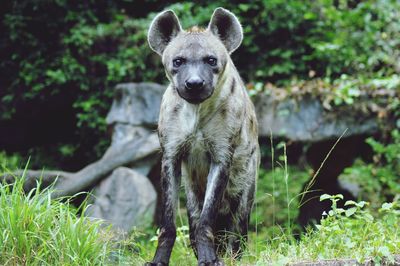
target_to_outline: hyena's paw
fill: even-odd
[[[224,262],[218,259],[214,260],[216,261],[204,262],[199,262],[198,265],[201,266],[225,266],[225,264],[223,263]]]
[[[169,265],[162,262],[147,262],[143,265],[146,266],[167,266]]]
[[[202,249],[198,250],[198,266],[223,266],[225,265],[222,260],[219,260],[214,250],[209,248],[205,248],[207,249]]]

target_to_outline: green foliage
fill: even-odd
[[[298,215],[299,209],[300,194],[303,186],[310,177],[309,171],[301,170],[297,168],[288,166],[287,172],[284,167],[278,167],[273,170],[268,171],[262,168],[260,170],[257,186],[257,192],[250,224],[253,229],[266,230],[273,234],[280,231],[282,226],[287,227],[291,224],[297,224],[294,220]],[[289,176],[286,181],[285,177],[287,173]],[[288,190],[286,195],[286,187]],[[291,220],[288,222],[288,217]]]
[[[394,73],[399,66],[396,56],[400,42],[397,37],[400,31],[400,26],[397,20],[400,4],[398,1],[385,0],[377,1],[365,1],[355,4],[350,1],[341,1],[335,6],[331,0],[319,1],[319,17],[322,18],[318,23],[318,27],[314,28],[315,37],[309,39],[309,44],[314,48],[314,53],[310,55],[309,59],[318,62],[329,62],[325,69],[327,76],[336,75],[343,73],[351,74],[368,73],[375,76],[377,74],[383,76]],[[305,14],[305,16],[313,16],[317,15],[311,11]]]
[[[100,224],[83,217],[77,218],[77,210],[73,208],[67,203],[51,200],[49,190],[41,191],[39,186],[26,195],[23,190],[23,182],[21,178],[13,184],[0,184],[0,265],[7,265],[102,265],[107,261],[110,244],[100,229]]]
[[[380,78],[396,73],[400,66],[398,62],[400,40],[398,36],[400,29],[398,21],[400,6],[398,1],[389,0],[353,2],[324,0],[312,1],[290,0],[260,0],[239,4],[224,0],[206,1],[201,4],[190,2],[156,5],[151,1],[144,1],[141,5],[141,14],[134,3],[127,2],[91,1],[73,5],[65,1],[50,2],[42,0],[20,2],[5,5],[4,19],[0,25],[1,32],[0,49],[5,52],[0,55],[0,70],[2,74],[0,98],[0,120],[12,120],[23,115],[24,106],[48,105],[51,101],[69,101],[73,107],[60,112],[74,112],[76,128],[71,128],[68,134],[75,134],[75,140],[58,144],[63,151],[56,156],[71,156],[70,152],[64,153],[63,145],[76,146],[69,150],[87,160],[93,160],[94,155],[99,156],[107,145],[105,116],[110,106],[114,85],[121,82],[142,81],[166,82],[159,57],[149,49],[146,38],[147,28],[154,15],[163,8],[172,8],[182,20],[184,28],[196,24],[206,26],[213,9],[218,6],[224,6],[236,14],[242,22],[245,37],[242,46],[233,54],[233,58],[245,81],[287,83],[293,79],[307,79],[311,77],[323,77],[334,79],[343,75],[362,75]],[[339,90],[337,100],[352,103],[360,92],[346,86]]]
[[[289,232],[283,228],[279,231],[274,232],[267,230],[265,225],[261,231],[250,231],[248,245],[239,264],[233,255],[226,255],[223,259],[227,265],[282,265],[302,261],[312,261],[324,259],[356,259],[359,263],[372,258],[377,264],[383,260],[393,261],[393,255],[400,253],[399,229],[397,225],[400,221],[400,206],[398,201],[389,203],[385,203],[380,206],[378,213],[374,213],[367,202],[363,201],[357,202],[349,201],[344,204],[348,209],[337,208],[337,201],[344,199],[342,195],[325,195],[321,196],[321,200],[332,200],[332,209],[325,216],[316,230],[310,231],[301,236],[300,240],[294,239],[293,232]],[[188,229],[186,225],[178,226],[178,237],[171,258],[171,265],[197,265],[196,261],[189,244]],[[150,260],[156,247],[156,234],[150,241],[142,241],[137,245],[141,248],[139,253],[143,261]]]
[[[361,189],[361,198],[371,201],[373,207],[377,207],[383,201],[387,199],[400,199],[400,174],[400,131],[396,129],[391,132],[391,140],[386,144],[369,137],[366,142],[372,147],[374,153],[373,163],[366,163],[358,159],[353,166],[346,168],[341,178],[360,185]]]
[[[288,240],[290,241],[282,241],[288,237],[283,235],[281,239],[273,239],[268,241],[265,249],[255,265],[265,265],[273,263],[275,265],[285,265],[292,262],[326,259],[345,258],[351,258],[355,259],[359,262],[363,262],[368,259],[373,259],[376,263],[380,263],[383,258],[393,263],[393,254],[398,254],[400,250],[399,230],[398,225],[400,221],[400,210],[399,202],[384,203],[379,210],[379,217],[375,218],[367,207],[368,203],[362,201],[360,202],[349,201],[345,203],[348,209],[337,208],[337,201],[343,198],[341,194],[332,196],[326,194],[321,196],[321,200],[332,200],[332,210],[325,217],[315,231],[310,231],[302,237],[300,241]]]
[[[321,200],[332,200],[332,207],[315,231],[310,231],[295,241],[290,223],[285,225],[288,217],[294,217],[298,204],[296,199],[303,183],[301,179],[310,176],[286,166],[285,151],[278,158],[277,164],[283,164],[270,172],[262,170],[259,178],[256,201],[253,216],[260,217],[252,221],[247,248],[239,264],[246,265],[285,265],[290,262],[309,260],[341,258],[356,258],[359,262],[371,257],[378,263],[384,258],[390,261],[400,252],[399,229],[397,225],[400,223],[400,207],[398,199],[390,203],[382,204],[378,212],[373,213],[366,201],[357,202],[351,201],[346,202],[347,209],[338,208],[336,203],[344,197],[340,195],[322,195]],[[148,227],[145,234],[135,230],[128,239],[116,240],[112,232],[95,221],[90,220],[84,216],[78,217],[78,210],[69,205],[67,197],[64,202],[50,199],[51,189],[41,191],[39,186],[28,194],[24,194],[22,177],[12,184],[0,184],[0,265],[52,265],[56,264],[73,265],[140,265],[152,259],[156,246],[157,232]],[[178,217],[177,238],[171,260],[172,265],[198,265],[189,243],[187,220]],[[239,265],[235,257],[228,253],[223,259],[227,265]],[[286,187],[289,194],[284,193]],[[271,219],[275,215],[275,221]]]
[[[20,162],[22,161],[20,157],[16,154],[8,154],[4,151],[0,151],[0,175],[3,171],[3,169],[8,169],[13,170],[18,169],[19,163]]]

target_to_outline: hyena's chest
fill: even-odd
[[[207,182],[207,177],[210,167],[212,154],[209,148],[209,142],[208,144],[207,134],[200,130],[196,131],[198,132],[193,132],[188,138],[185,147],[185,149],[182,161],[182,165],[184,177],[186,180],[199,188],[205,187]]]
[[[204,113],[205,111],[185,105],[175,117],[175,121],[171,125],[168,132],[169,139],[175,140],[168,144],[172,149],[177,148],[179,149],[178,153],[182,159],[182,175],[184,182],[188,182],[200,192],[207,186],[207,177],[210,169],[211,161],[215,161],[220,159],[228,152],[222,152],[229,147],[224,143],[229,139],[226,135],[229,131],[224,120],[218,112],[207,110],[209,113]]]

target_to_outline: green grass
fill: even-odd
[[[258,184],[255,205],[251,219],[248,246],[240,262],[227,254],[223,259],[227,265],[284,265],[291,262],[310,260],[340,258],[354,258],[361,261],[369,257],[379,261],[384,257],[391,259],[393,254],[400,254],[400,232],[398,228],[400,221],[400,199],[396,196],[393,203],[384,203],[377,213],[365,202],[348,202],[349,208],[345,210],[336,207],[336,202],[340,200],[340,195],[332,196],[324,195],[323,199],[332,201],[332,209],[316,230],[303,234],[300,239],[295,239],[293,233],[296,229],[293,218],[297,217],[301,188],[310,175],[309,170],[286,166],[285,159],[281,157],[282,167],[277,167],[270,171],[261,169]],[[25,195],[22,186],[22,177],[13,184],[0,184],[0,265],[140,265],[152,259],[157,245],[156,228],[151,227],[134,231],[127,240],[117,240],[111,229],[102,227],[99,221],[94,221],[79,215],[80,211],[71,206],[67,200],[50,200],[51,189],[44,190],[36,189]],[[189,244],[189,236],[185,210],[181,207],[177,221],[178,235],[171,258],[171,265],[198,265]]]
[[[360,262],[371,258],[378,262],[385,258],[391,260],[394,254],[400,254],[400,230],[398,226],[400,222],[400,205],[397,200],[395,203],[384,203],[379,212],[373,215],[365,202],[347,202],[350,208],[346,210],[334,207],[321,223],[316,230],[310,231],[301,236],[300,240],[295,239],[292,234],[288,233],[287,228],[280,228],[276,225],[274,230],[259,230],[257,234],[254,232],[250,232],[248,247],[241,260],[237,261],[228,255],[222,258],[227,265],[285,265],[293,262],[340,258],[351,258],[356,259]],[[198,265],[189,246],[189,241],[187,228],[184,224],[178,228],[178,236],[171,259],[171,265]],[[155,233],[151,242],[140,242],[140,253],[143,261],[152,259],[156,246]],[[326,196],[328,200],[338,200],[336,196]]]
[[[100,224],[83,217],[79,218],[77,214],[77,210],[71,207],[66,203],[50,199],[50,194],[48,190],[42,191],[35,189],[26,195],[23,191],[21,181],[16,181],[16,183],[7,185],[0,185],[0,265],[100,265],[106,262],[110,245],[100,229]]]
[[[377,217],[374,217],[368,208],[365,208],[368,203],[362,202],[357,203],[349,201],[345,203],[351,207],[345,210],[336,207],[336,201],[341,195],[330,196],[323,195],[334,202],[332,209],[317,227],[317,230],[311,231],[303,235],[299,241],[295,241],[286,235],[282,235],[278,241],[267,241],[264,252],[261,252],[256,264],[263,265],[267,264],[284,265],[292,262],[340,258],[351,258],[356,259],[361,262],[371,258],[378,262],[385,258],[389,260],[393,260],[393,254],[400,254],[400,230],[398,226],[400,223],[400,207],[399,202],[383,204]]]

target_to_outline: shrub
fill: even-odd
[[[152,81],[162,83],[166,82],[159,58],[148,47],[146,39],[147,28],[155,13],[164,8],[174,9],[186,27],[196,23],[205,27],[214,8],[220,5],[228,8],[239,17],[244,27],[245,38],[241,47],[233,54],[233,58],[246,82],[252,81],[286,83],[293,79],[307,79],[311,77],[324,77],[335,79],[344,73],[349,75],[386,76],[400,70],[398,59],[400,41],[397,37],[400,30],[398,21],[400,6],[399,1],[340,1],[324,0],[312,1],[290,0],[256,0],[249,3],[234,3],[224,0],[206,1],[201,4],[190,2],[170,4],[175,1],[167,1],[158,6],[152,1],[142,1],[140,13],[136,3],[100,1],[73,4],[66,1],[54,1],[36,0],[5,3],[4,19],[0,22],[0,42],[0,70],[2,77],[0,81],[0,122],[19,121],[50,121],[40,127],[34,123],[30,126],[17,125],[16,130],[37,132],[38,138],[54,137],[52,143],[46,146],[40,142],[28,144],[21,150],[34,152],[44,151],[42,157],[49,156],[67,159],[73,155],[77,158],[73,168],[78,168],[102,154],[109,143],[106,136],[105,116],[110,106],[115,84],[132,81]],[[49,125],[54,123],[54,113],[63,114],[55,130]],[[57,160],[47,160],[54,166],[61,165]]]

